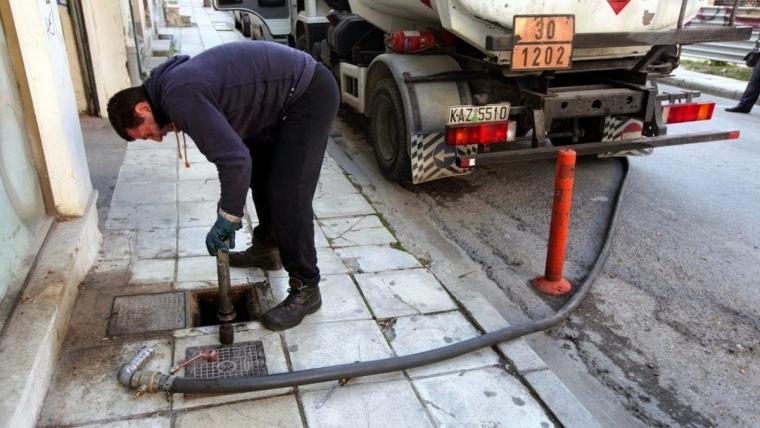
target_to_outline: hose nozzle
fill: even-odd
[[[139,370],[143,365],[154,353],[156,349],[144,345],[130,361],[121,366],[117,373],[117,380],[123,385],[135,389],[135,398],[145,393],[153,393],[161,391],[170,391],[174,376],[170,376],[156,371],[151,371]]]

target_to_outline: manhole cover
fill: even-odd
[[[209,379],[248,376],[263,376],[268,374],[262,341],[239,342],[231,345],[219,347],[213,345],[187,348],[185,358],[189,358],[203,351],[214,349],[218,351],[219,357],[217,361],[209,362],[201,359],[197,360],[185,368],[185,377],[190,378]]]
[[[167,293],[127,296],[115,297],[108,330],[109,336],[122,334],[179,329],[185,327],[185,292],[171,292]]]

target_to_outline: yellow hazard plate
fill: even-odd
[[[529,70],[546,70],[567,69],[571,67],[575,23],[573,15],[536,15],[526,16],[514,16],[514,33],[511,63],[511,69],[516,71]]]

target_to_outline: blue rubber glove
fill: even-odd
[[[241,219],[232,216],[219,209],[217,219],[215,223],[211,228],[206,237],[206,244],[208,252],[212,256],[216,256],[218,250],[229,253],[229,249],[235,247],[235,231],[242,228],[242,223]],[[229,239],[229,247],[224,241]]]

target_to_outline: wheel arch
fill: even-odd
[[[428,76],[446,72],[455,72],[463,70],[452,56],[444,55],[419,55],[381,54],[373,60],[369,67],[366,80],[365,93],[367,97],[365,106],[370,107],[374,85],[385,77],[393,77],[402,98],[407,126],[407,130],[410,134],[440,131],[444,129],[447,121],[449,105],[471,105],[471,94],[467,82],[447,81],[428,83],[407,84],[406,76],[413,77]]]
[[[372,99],[376,83],[386,78],[392,77],[401,96],[407,136],[407,150],[411,161],[412,177],[414,184],[430,180],[469,173],[469,169],[459,168],[453,161],[453,153],[462,150],[473,150],[469,145],[456,148],[445,145],[445,131],[448,118],[449,106],[472,104],[472,97],[469,86],[466,81],[449,80],[420,83],[409,83],[406,78],[429,76],[442,73],[463,71],[451,55],[418,55],[382,54],[375,58],[369,66],[365,83],[365,114],[371,115]]]

